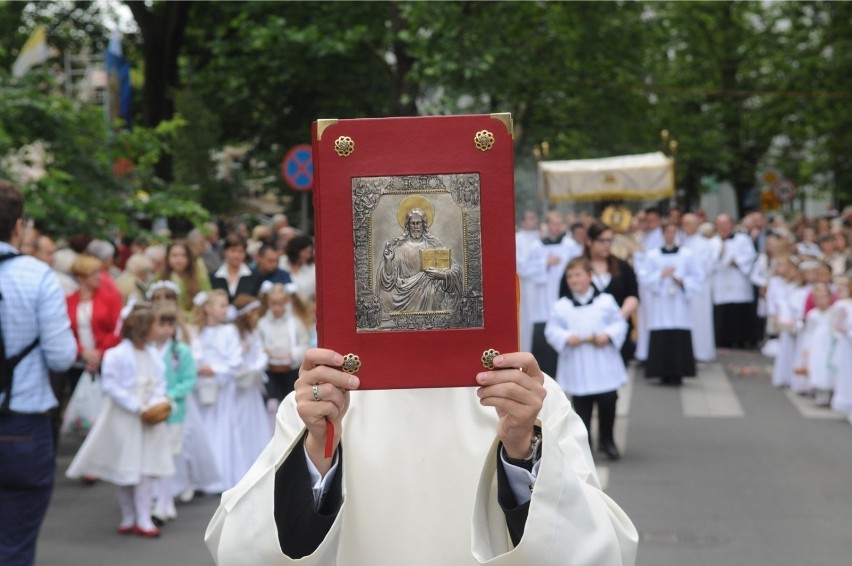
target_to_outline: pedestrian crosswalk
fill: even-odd
[[[698,364],[698,378],[685,380],[680,390],[681,409],[684,417],[704,419],[719,419],[742,418],[746,415],[744,408],[723,363],[719,362],[710,362]],[[616,444],[629,461],[629,451],[628,446],[631,408],[635,388],[645,383],[642,370],[636,366],[632,366],[629,372],[630,378],[625,386],[619,392],[616,420],[614,434]],[[813,399],[785,390],[783,395],[802,418],[822,420],[845,420],[848,416],[816,405]],[[596,467],[603,489],[607,488],[610,478],[610,471],[612,464],[596,454]],[[778,395],[778,391],[772,388],[768,378],[765,383],[767,394]]]
[[[720,363],[706,363],[699,365],[698,372],[699,378],[688,382],[681,390],[681,398],[683,413],[686,417],[713,418],[721,418],[740,417],[744,416],[743,408],[723,367]]]
[[[785,395],[803,417],[811,419],[834,420],[843,420],[848,417],[841,413],[817,406],[812,398],[801,396],[789,390],[784,390]]]

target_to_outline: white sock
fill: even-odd
[[[176,512],[173,495],[172,476],[167,477],[162,477],[154,480],[155,490],[155,497],[156,501],[154,507],[154,514],[161,519],[171,519],[176,517]]]
[[[136,510],[136,523],[138,527],[144,530],[151,530],[156,529],[151,517],[153,493],[153,482],[151,477],[143,476],[139,484],[135,486],[134,499]]]
[[[133,527],[135,523],[134,504],[134,490],[133,486],[119,486],[116,491],[121,514],[120,528],[126,528]]]

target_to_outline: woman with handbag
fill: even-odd
[[[150,304],[138,304],[127,307],[130,311],[123,322],[121,334],[123,339],[119,345],[107,351],[102,362],[102,385],[105,395],[104,405],[97,421],[73,460],[66,474],[70,478],[78,478],[88,474],[118,485],[117,495],[122,517],[117,531],[121,534],[135,534],[145,537],[158,537],[161,531],[154,525],[151,515],[154,478],[173,475],[174,467],[168,430],[165,422],[171,411],[171,404],[167,399],[164,362],[145,348],[153,338],[155,314]]]
[[[67,372],[65,381],[68,390],[62,394],[66,399],[71,397],[84,371],[92,379],[98,373],[104,353],[119,343],[122,338],[115,333],[123,304],[120,294],[113,293],[101,286],[102,276],[102,262],[93,256],[81,253],[74,261],[71,267],[71,273],[79,284],[78,290],[66,298],[69,319],[78,347],[78,357],[73,367]]]

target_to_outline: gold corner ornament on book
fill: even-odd
[[[499,351],[492,349],[484,351],[481,360],[483,366],[487,369],[491,370],[495,368],[493,361],[496,357],[500,355]]]
[[[338,156],[343,157],[347,157],[353,153],[355,149],[355,142],[351,137],[347,136],[339,136],[335,141],[334,147],[336,152]]]
[[[342,368],[344,372],[352,374],[358,372],[361,367],[361,362],[359,357],[354,354],[350,353],[346,355],[345,354]]]
[[[491,149],[495,143],[495,139],[493,133],[487,130],[481,130],[476,133],[474,140],[475,146],[481,151],[487,151]]]

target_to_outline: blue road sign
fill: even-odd
[[[312,188],[313,178],[312,147],[307,144],[301,144],[290,149],[285,156],[282,162],[281,167],[282,175],[286,183],[293,189],[297,191],[307,191]]]

